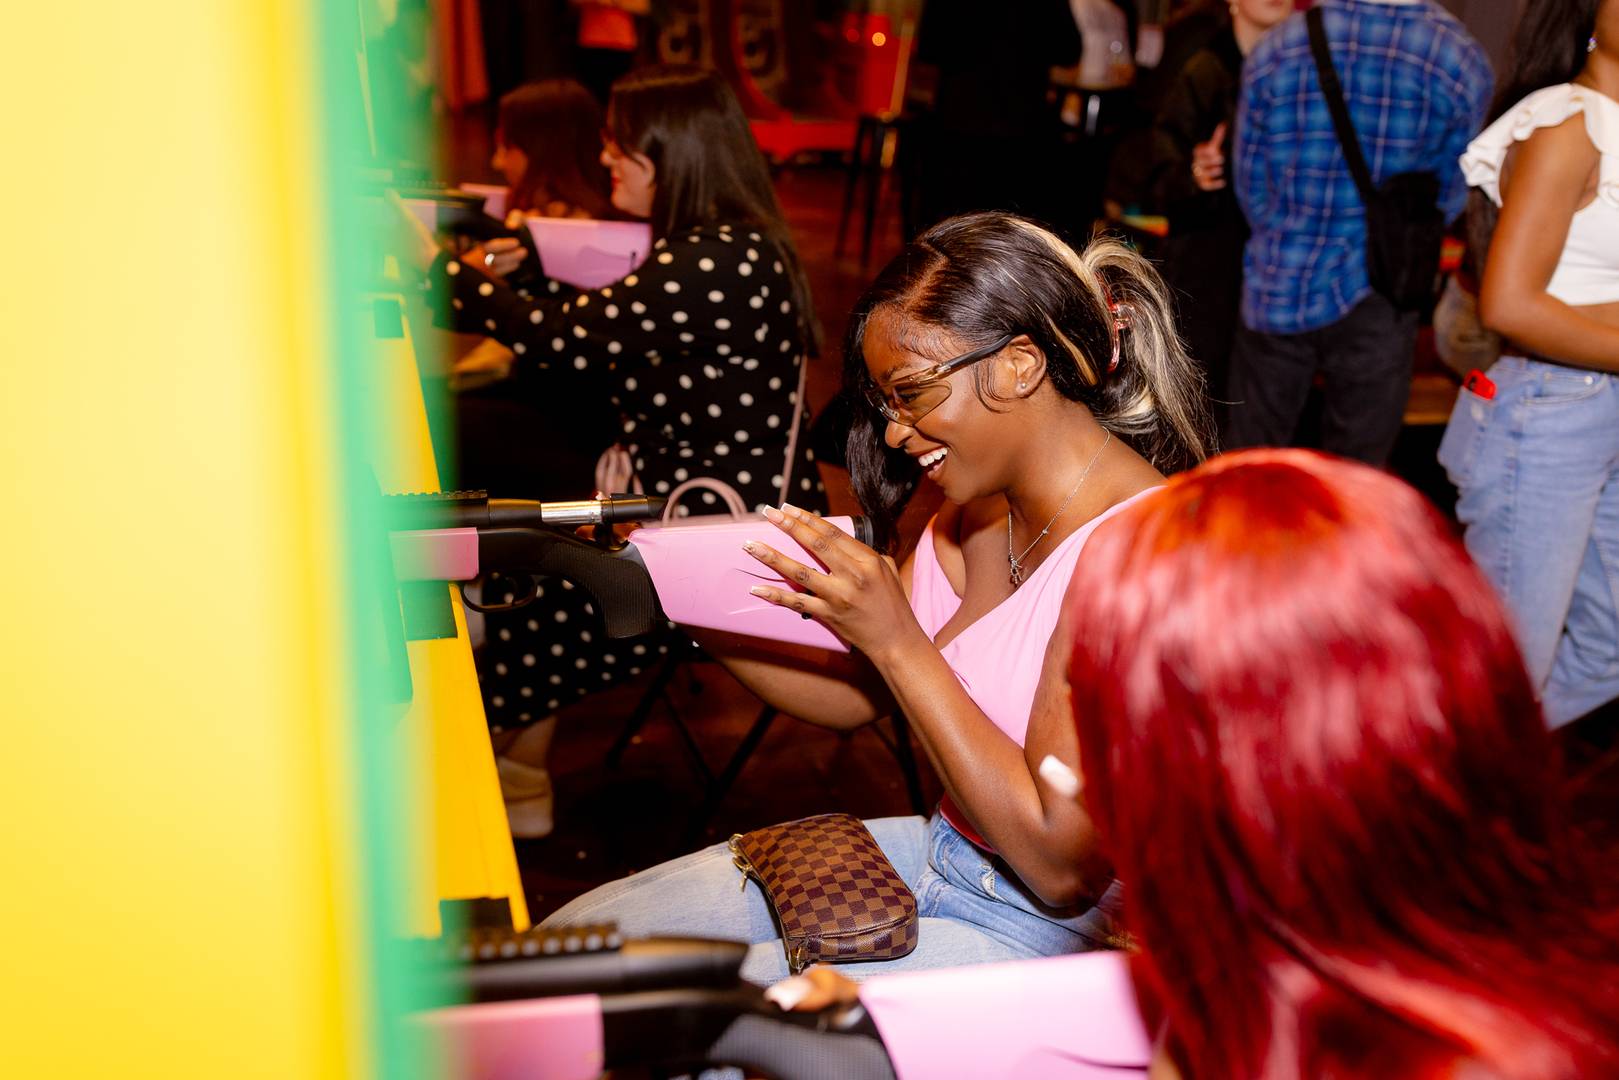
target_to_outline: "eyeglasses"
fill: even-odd
[[[912,426],[949,398],[952,385],[945,379],[951,373],[1000,352],[1010,344],[1015,335],[1006,334],[989,345],[958,356],[896,381],[884,389],[871,382],[866,383],[865,394],[868,402],[888,420],[906,426]]]

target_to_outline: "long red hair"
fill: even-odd
[[[1508,1078],[1619,1076],[1619,944],[1602,870],[1571,827],[1558,760],[1499,604],[1442,519],[1413,489],[1377,470],[1307,452],[1279,450],[1227,454],[1183,475],[1095,531],[1070,586],[1077,633],[1070,671],[1088,805],[1125,889],[1127,925],[1142,946],[1132,969],[1148,1017],[1167,1022],[1171,1049],[1189,1077],[1448,1076],[1461,1066]]]

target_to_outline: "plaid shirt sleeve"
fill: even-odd
[[[1272,68],[1262,42],[1244,65],[1237,112],[1232,180],[1236,197],[1249,223],[1266,222],[1272,188],[1265,168],[1266,160],[1261,151],[1265,141],[1265,115],[1270,96],[1265,90],[1269,83],[1262,75]]]
[[[1455,218],[1465,209],[1468,187],[1458,162],[1471,141],[1482,128],[1487,114],[1493,87],[1493,74],[1483,48],[1475,41],[1468,39],[1455,45],[1454,64],[1446,69],[1453,83],[1449,97],[1456,110],[1456,118],[1446,131],[1446,144],[1442,151],[1442,160],[1450,163],[1448,170],[1442,174],[1441,208],[1448,218]]]

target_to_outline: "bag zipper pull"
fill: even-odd
[[[732,855],[733,863],[739,871],[741,878],[739,884],[739,893],[746,890],[749,875],[752,869],[750,864],[739,848],[737,843],[741,838],[741,834],[733,834],[728,843],[729,848]]]

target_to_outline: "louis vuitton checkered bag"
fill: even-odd
[[[729,846],[734,862],[744,875],[757,879],[771,904],[781,931],[790,971],[796,974],[812,963],[881,960],[903,957],[915,948],[919,930],[916,900],[861,821],[845,813],[809,817],[730,837]]]

